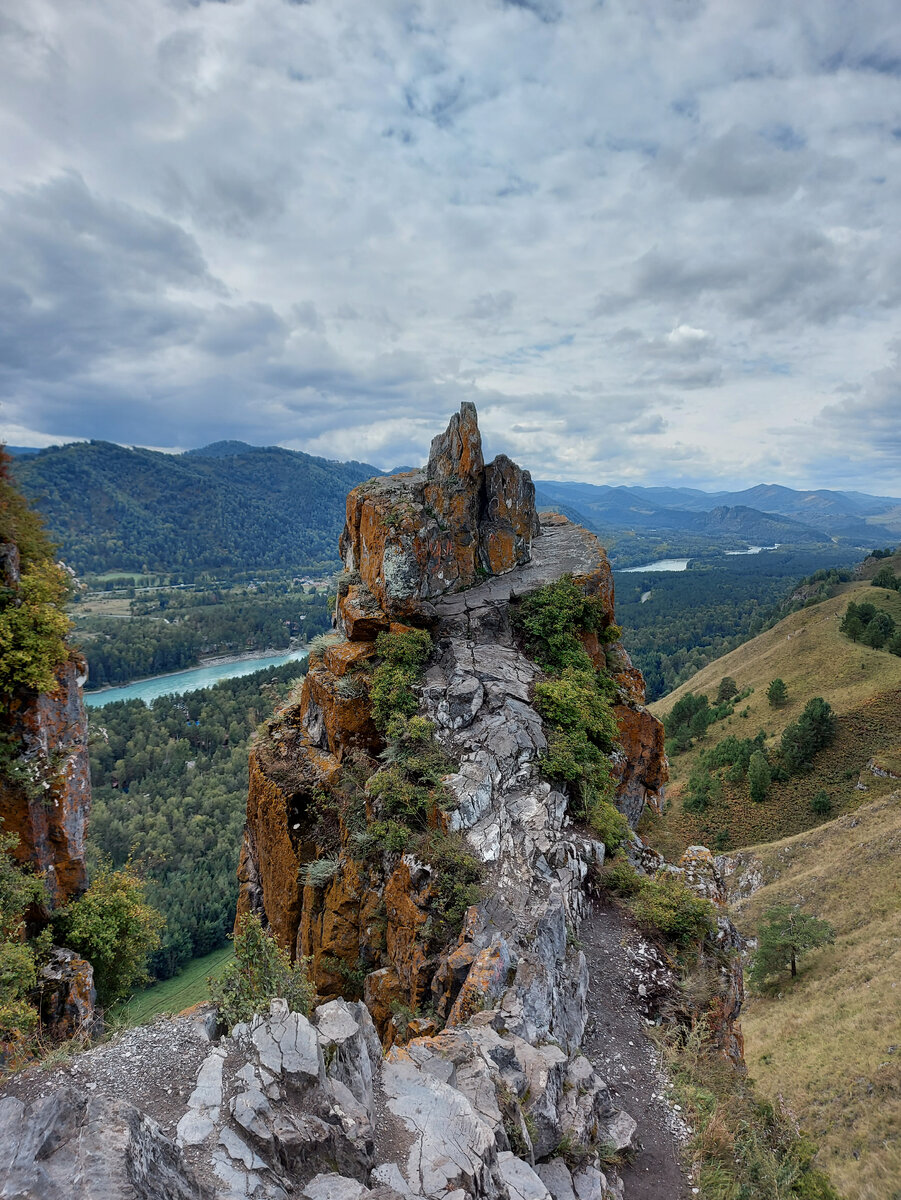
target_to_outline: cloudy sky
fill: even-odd
[[[463,398],[477,402],[488,452],[507,450],[540,476],[610,482],[819,485],[901,493],[901,9],[895,0],[267,0],[5,0],[0,8],[0,439],[31,446],[82,437],[177,449],[230,437],[389,466],[422,460],[431,436]]]

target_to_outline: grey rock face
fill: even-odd
[[[71,1087],[61,1088],[29,1106],[13,1096],[0,1100],[0,1195],[10,1200],[124,1200],[131,1197],[144,1200],[212,1200],[212,1191],[200,1184],[175,1143],[165,1137],[156,1122],[127,1103],[97,1096],[89,1099]]]

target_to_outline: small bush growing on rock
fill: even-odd
[[[337,679],[335,685],[335,690],[338,696],[343,699],[356,699],[365,697],[368,693],[368,681],[365,673],[359,672],[345,674]]]
[[[618,626],[608,624],[605,606],[600,596],[587,596],[575,583],[571,575],[564,575],[558,580],[528,594],[511,612],[514,625],[524,637],[527,653],[549,672],[563,671],[567,667],[583,670],[594,668],[591,660],[577,635],[577,631],[594,632],[602,643],[616,642],[622,633]]]
[[[303,882],[307,885],[318,887],[324,887],[333,879],[338,870],[339,864],[338,856],[315,859],[306,864],[302,871]]]
[[[278,996],[287,1002],[289,1010],[309,1015],[315,996],[315,992],[308,973],[308,959],[299,960],[292,964],[289,956],[262,927],[259,917],[253,912],[241,917],[234,935],[235,958],[228,963],[220,978],[208,980],[212,1000],[218,1005],[221,1022],[229,1029],[240,1022],[249,1022],[255,1014],[268,1011],[270,1000]]]
[[[417,856],[432,867],[432,882],[436,893],[431,906],[432,928],[432,941],[437,944],[444,944],[459,933],[466,910],[479,899],[482,876],[482,865],[469,851],[462,837],[457,833],[445,834],[436,831],[421,837],[416,847]]]
[[[308,642],[309,664],[313,665],[320,660],[324,652],[328,647],[339,644],[342,640],[341,635],[334,632],[330,632],[317,635]]]
[[[714,928],[713,911],[710,902],[697,896],[686,883],[682,876],[668,873],[662,873],[653,878],[642,878],[639,892],[629,904],[639,921],[668,939],[681,944],[691,943],[701,939]]]
[[[629,825],[624,815],[610,802],[598,797],[588,803],[585,812],[586,821],[592,830],[603,843],[608,853],[614,853],[630,836]]]
[[[381,660],[373,672],[370,693],[373,719],[379,731],[385,733],[391,720],[395,716],[413,716],[418,710],[418,697],[413,689],[420,679],[423,667],[432,650],[432,642],[428,633],[416,628],[397,633],[380,633],[376,643],[377,652]]]

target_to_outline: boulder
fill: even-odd
[[[124,1101],[113,1101],[101,1096],[88,1097],[67,1085],[28,1105],[11,1095],[0,1101],[0,1195],[18,1200],[73,1200],[73,1196],[93,1200],[120,1200],[131,1196],[157,1200],[213,1200],[213,1192],[198,1181],[176,1144],[166,1137],[155,1121]]]

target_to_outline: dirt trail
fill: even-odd
[[[579,934],[589,968],[588,1019],[582,1049],[608,1083],[619,1105],[636,1119],[641,1148],[634,1161],[622,1169],[626,1200],[690,1200],[693,1192],[680,1164],[680,1148],[686,1132],[678,1112],[666,1098],[667,1081],[660,1068],[658,1052],[645,1036],[646,1025],[638,1001],[637,987],[641,978],[626,947],[639,941],[640,935],[622,911],[609,902],[597,901],[584,921]]]

